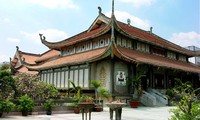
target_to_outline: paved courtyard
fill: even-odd
[[[127,107],[124,107],[122,113],[122,120],[168,120],[168,119],[171,115],[172,114],[168,112],[169,110],[170,109],[174,107],[140,107],[136,109],[131,108]],[[3,118],[0,119],[3,120],[82,120],[81,114],[68,113],[66,114],[54,114],[50,116],[46,115],[30,115],[26,117],[20,116],[7,116]],[[103,112],[92,112],[92,115],[91,120],[110,120],[109,115],[109,109],[105,107]],[[113,119],[115,120],[115,118]]]

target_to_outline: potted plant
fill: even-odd
[[[133,97],[129,102],[130,106],[133,108],[137,108],[140,102],[139,103],[140,99],[140,98],[142,94],[142,87],[141,82],[142,82],[141,78],[146,76],[144,74],[143,72],[138,72],[133,78],[129,80],[129,84],[133,85],[131,86],[134,87],[134,93],[136,96],[137,97]]]
[[[23,95],[25,96],[21,96],[19,99],[19,103],[18,108],[22,113],[22,116],[27,116],[28,115],[28,111],[29,112],[33,109],[34,105],[34,103],[32,99],[27,95]]]
[[[78,105],[80,102],[80,97],[76,96],[73,97],[74,113],[77,114],[81,113],[80,112],[80,108],[79,110]]]
[[[83,89],[79,86],[76,86],[74,82],[70,80],[69,79],[70,84],[74,87],[70,90],[73,91],[74,91],[73,101],[74,107],[74,112],[75,114],[79,114],[80,113],[80,109],[78,107],[79,102],[80,104],[81,94],[81,89]]]
[[[108,99],[109,97],[109,91],[107,89],[103,88],[99,88],[98,92],[99,96],[99,104],[100,102],[103,98],[104,98]],[[103,111],[103,102],[101,106],[100,104],[96,106],[96,111],[98,112]]]
[[[3,112],[7,112],[7,113],[13,110],[15,106],[16,105],[12,102],[8,100],[0,100],[0,117],[2,117],[3,113]]]
[[[99,88],[100,86],[101,88],[101,82],[98,80],[92,80],[90,84],[95,88],[95,111],[99,112],[103,110],[103,106],[101,105],[101,101],[100,96],[98,100],[98,94],[100,94],[99,91],[100,93]]]
[[[97,103],[101,103],[99,102],[101,101],[97,102],[98,100],[97,101],[98,97],[98,89],[101,85],[101,82],[98,80],[92,80],[90,84],[95,88],[95,101],[96,105]]]
[[[46,100],[44,104],[44,109],[45,107],[46,113],[47,115],[51,115],[52,113],[52,108],[53,108],[55,104],[53,99],[49,99],[47,100]]]

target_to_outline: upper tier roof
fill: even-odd
[[[150,44],[164,48],[181,53],[189,56],[193,56],[200,55],[200,52],[197,52],[189,50],[177,45],[162,38],[158,36],[153,33],[151,33],[148,31],[143,30],[126,24],[119,21],[115,20],[115,29],[125,35],[131,38],[137,39],[137,40],[149,43]],[[41,38],[43,44],[44,44],[51,49],[57,49],[59,50],[64,47],[75,44],[79,42],[93,38],[101,35],[111,29],[111,18],[106,17],[105,15],[101,13],[95,20],[89,28],[89,29],[81,33],[67,39],[63,40],[59,42],[54,42],[54,43],[46,41],[47,40]]]

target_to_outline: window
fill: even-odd
[[[167,57],[171,59],[176,59],[176,54],[173,52],[167,52]]]
[[[137,50],[144,52],[149,52],[149,45],[142,43],[138,42],[137,45]]]
[[[100,47],[103,47],[105,43],[105,41],[106,40],[102,39],[100,41]]]
[[[131,40],[127,40],[127,46],[128,48],[132,48],[132,44]]]
[[[153,48],[152,51],[153,54],[156,55],[160,56],[165,57],[165,51],[163,49]]]
[[[95,48],[99,48],[99,41],[95,41],[94,40],[93,45],[94,50]]]
[[[179,55],[179,60],[181,61],[185,61],[186,63],[186,56],[182,55]]]
[[[85,45],[82,45],[82,51],[85,51],[85,47],[86,49]]]
[[[126,47],[126,39],[122,39],[122,46],[125,47]]]
[[[117,37],[117,45],[121,46],[121,38]]]
[[[105,45],[108,45],[110,40],[111,39],[107,38],[105,40]]]

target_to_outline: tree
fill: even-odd
[[[10,64],[6,63],[5,63],[0,66],[0,70],[8,70],[10,68]]]
[[[13,80],[12,75],[10,71],[3,70],[3,72],[1,69],[0,74],[0,98],[5,99],[9,98],[14,97],[15,91],[16,93],[16,88],[14,78]]]
[[[22,96],[27,94],[29,96],[33,99],[35,100],[40,99],[45,99],[55,97],[58,95],[58,90],[53,86],[55,85],[45,83],[39,80],[39,76],[35,75],[33,75],[25,73],[20,73],[22,74],[19,74],[15,77],[17,89],[18,93],[19,93],[18,96]]]
[[[174,114],[171,118],[171,120],[195,120],[200,119],[200,100],[196,97],[200,95],[200,88],[195,89],[193,88],[191,83],[189,82],[183,83],[179,80],[178,79],[179,85],[175,86],[175,88],[173,89],[176,94],[181,98],[177,105],[177,108],[175,109],[169,110]]]

